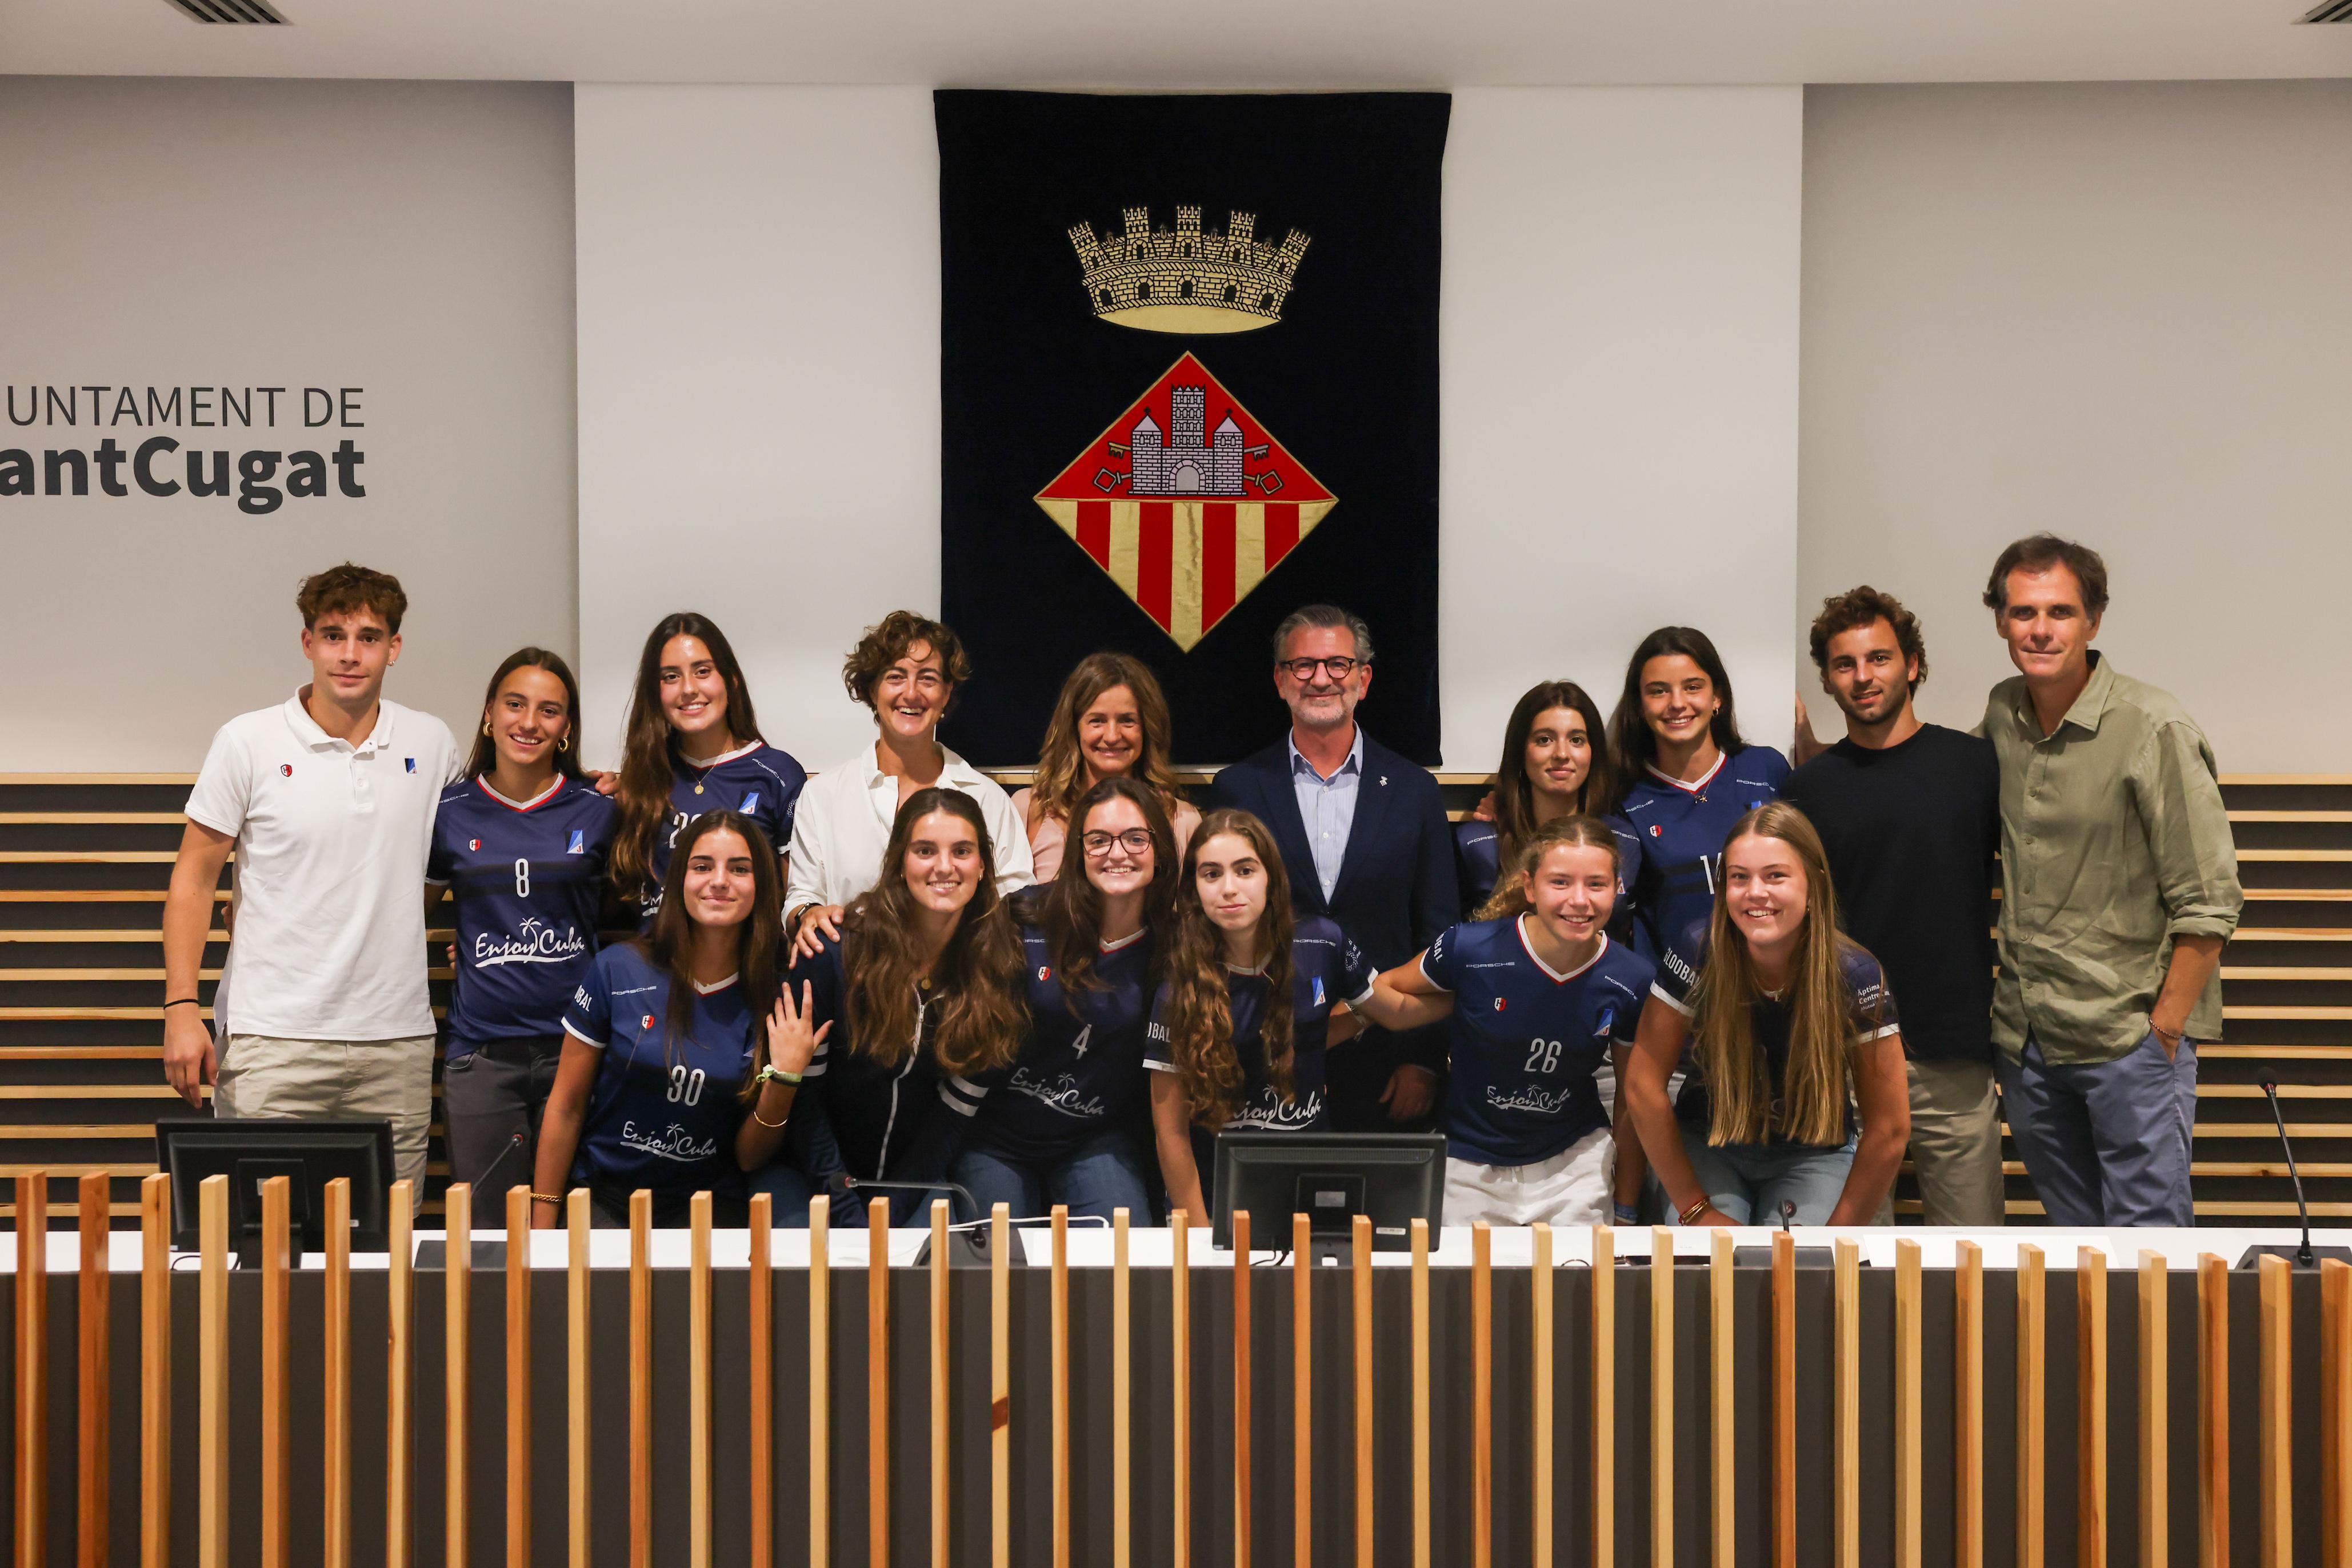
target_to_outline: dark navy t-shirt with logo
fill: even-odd
[[[1710,915],[1721,872],[1723,852],[1733,826],[1748,810],[1778,798],[1790,770],[1783,755],[1769,746],[1749,745],[1721,758],[1706,777],[1691,784],[1674,780],[1647,768],[1630,788],[1615,827],[1637,839],[1643,861],[1628,885],[1633,904],[1635,942],[1644,955],[1658,958],[1690,922]]]
[[[1480,1164],[1518,1166],[1550,1159],[1610,1122],[1598,1091],[1596,1074],[1609,1069],[1612,1042],[1631,1046],[1656,966],[1607,937],[1585,965],[1566,974],[1550,970],[1528,947],[1522,918],[1459,925],[1440,933],[1420,961],[1423,974],[1455,998],[1449,1020],[1450,1071],[1438,1126],[1447,1138],[1449,1157]]]
[[[677,835],[694,817],[714,810],[732,810],[753,819],[768,837],[771,847],[781,858],[789,846],[797,800],[807,781],[807,773],[789,753],[756,742],[726,753],[705,767],[693,766],[673,754],[674,779],[668,821],[656,828],[653,848],[651,887],[641,901],[641,921],[648,929],[660,906],[662,887]]]
[[[599,952],[562,1018],[564,1032],[604,1053],[591,1093],[572,1180],[681,1198],[706,1188],[726,1197],[742,1190],[732,1146],[742,1111],[739,1097],[757,1039],[761,1011],[751,1006],[739,978],[698,994],[684,1036],[666,1042],[669,978],[634,941]]]
[[[1323,1130],[1326,1043],[1330,1012],[1339,1003],[1359,1004],[1371,994],[1373,972],[1357,948],[1327,917],[1307,916],[1298,919],[1293,942],[1293,1099],[1285,1101],[1270,1080],[1259,1037],[1271,988],[1263,972],[1227,970],[1233,1030],[1231,1038],[1244,1072],[1242,1107],[1226,1127],[1234,1131],[1304,1131]],[[1168,987],[1163,984],[1155,1002],[1146,1046],[1146,1066],[1156,1070],[1177,1070],[1165,1024]]]
[[[595,956],[605,872],[618,814],[616,805],[587,782],[557,778],[545,794],[528,803],[509,802],[478,777],[452,785],[440,796],[426,870],[427,881],[450,887],[455,902],[456,971],[448,1017],[448,1057],[461,1058],[483,1041],[560,1035],[564,1011]]]
[[[1853,1044],[1900,1034],[1895,997],[1877,960],[1864,949],[1841,935],[1838,956],[1850,999],[1848,1021]],[[1706,921],[1693,921],[1682,930],[1657,966],[1653,993],[1687,1018],[1696,1013],[1696,990],[1704,968],[1709,927]],[[1754,1003],[1751,1015],[1753,1037],[1763,1053],[1773,1093],[1771,1146],[1788,1143],[1778,1130],[1784,1115],[1783,1091],[1790,1046],[1790,1023],[1788,1009],[1780,1003],[1765,997]],[[1711,1099],[1694,1055],[1686,1058],[1693,1064],[1676,1105],[1677,1118],[1703,1142],[1712,1123]],[[1849,1106],[1841,1143],[1853,1137],[1855,1124]]]
[[[1088,1136],[1129,1124],[1143,1098],[1144,1046],[1150,998],[1147,987],[1152,957],[1151,933],[1144,931],[1099,952],[1094,967],[1099,989],[1065,990],[1044,929],[1027,924],[1022,928],[1031,1033],[1013,1068],[998,1078],[971,1132],[969,1145],[1016,1160],[1055,1160]]]

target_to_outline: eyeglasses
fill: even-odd
[[[1138,828],[1114,835],[1106,831],[1089,831],[1081,836],[1081,843],[1086,854],[1094,858],[1108,856],[1115,843],[1132,855],[1139,855],[1151,847],[1152,837],[1149,830]]]
[[[1278,667],[1287,672],[1296,680],[1304,683],[1313,679],[1318,667],[1326,669],[1333,680],[1346,680],[1359,667],[1368,667],[1370,661],[1346,656],[1335,656],[1325,658],[1303,658],[1278,661]]]

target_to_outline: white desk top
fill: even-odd
[[[1893,1268],[1899,1240],[1918,1241],[1925,1268],[1949,1268],[1958,1240],[1979,1242],[1988,1269],[2012,1269],[2020,1245],[2041,1247],[2049,1270],[2071,1272],[2083,1247],[2102,1250],[2111,1269],[2137,1268],[2142,1251],[2157,1251],[2176,1269],[2193,1269],[2200,1254],[2212,1253],[2232,1264],[2250,1244],[2294,1243],[2299,1234],[2291,1227],[2162,1229],[2067,1229],[2023,1226],[1986,1231],[1906,1226],[1838,1229],[1800,1226],[1793,1231],[1800,1246],[1827,1246],[1843,1236],[1858,1241],[1866,1265]],[[1069,1235],[1069,1263],[1073,1268],[1106,1268],[1113,1262],[1108,1227],[1073,1223]],[[1136,1268],[1166,1268],[1173,1260],[1172,1232],[1158,1227],[1135,1227],[1130,1234],[1130,1260]],[[1533,1257],[1531,1230],[1499,1226],[1492,1233],[1492,1259],[1498,1268],[1525,1268]],[[1472,1230],[1448,1226],[1439,1232],[1430,1258],[1433,1268],[1466,1268],[1471,1265]],[[626,1268],[630,1240],[627,1231],[599,1229],[589,1235],[592,1268]],[[828,1256],[835,1266],[863,1269],[870,1251],[867,1232],[862,1227],[832,1231]],[[772,1231],[771,1258],[778,1268],[800,1269],[809,1262],[809,1233],[803,1229]],[[531,1234],[531,1268],[561,1271],[569,1262],[568,1236],[560,1229]],[[653,1232],[653,1265],[663,1269],[688,1268],[690,1235],[682,1229]],[[714,1230],[711,1257],[719,1269],[749,1267],[749,1232]],[[1553,1233],[1555,1266],[1589,1267],[1591,1232],[1578,1228]],[[135,1275],[142,1265],[142,1237],[119,1230],[110,1236],[110,1271]],[[79,1267],[79,1236],[60,1230],[47,1237],[47,1268],[52,1274],[74,1271]],[[1189,1263],[1196,1268],[1232,1268],[1233,1254],[1213,1248],[1204,1226],[1190,1231]],[[888,1251],[893,1267],[909,1266],[929,1237],[927,1228],[893,1230]],[[1670,1232],[1677,1258],[1702,1259],[1710,1254],[1712,1231],[1677,1229]],[[1618,1258],[1649,1258],[1654,1232],[1627,1226],[1612,1231]],[[1015,1227],[1033,1266],[1050,1263],[1050,1236],[1043,1224]],[[0,1271],[14,1272],[17,1257],[14,1228],[0,1233]],[[1769,1247],[1771,1230],[1751,1226],[1731,1232],[1739,1246]],[[2352,1229],[2314,1229],[2314,1244],[2352,1244]],[[354,1270],[381,1270],[388,1266],[384,1254],[353,1256]],[[1376,1268],[1408,1267],[1409,1252],[1376,1252]],[[1259,1247],[1251,1258],[1260,1268],[1288,1260],[1285,1251]],[[199,1267],[194,1254],[174,1254],[175,1270]],[[503,1240],[503,1231],[476,1229],[476,1240]],[[418,1231],[415,1239],[441,1241],[443,1233]],[[321,1268],[323,1258],[312,1253],[303,1265]]]

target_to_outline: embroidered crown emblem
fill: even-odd
[[[1309,237],[1293,228],[1277,247],[1255,237],[1255,214],[1233,211],[1223,233],[1202,230],[1200,206],[1179,206],[1174,229],[1152,229],[1148,207],[1123,208],[1124,233],[1098,238],[1090,222],[1074,226],[1068,232],[1083,268],[1084,285],[1095,315],[1124,326],[1155,332],[1220,333],[1250,331],[1277,322]]]

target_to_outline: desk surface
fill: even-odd
[[[1916,1240],[1927,1269],[1952,1268],[1958,1241],[1977,1241],[1988,1268],[2012,1269],[2021,1244],[2042,1247],[2048,1269],[2071,1271],[2083,1247],[2105,1252],[2110,1268],[2137,1268],[2142,1251],[2158,1251],[2174,1269],[2193,1269],[2200,1254],[2214,1253],[2232,1264],[2249,1245],[2295,1242],[2294,1228],[2098,1228],[2016,1227],[1983,1231],[1927,1227],[1799,1227],[1793,1233],[1801,1246],[1826,1246],[1843,1237],[1857,1241],[1868,1266],[1892,1268],[1899,1241]],[[1069,1236],[1069,1263],[1073,1268],[1108,1268],[1113,1261],[1108,1227],[1073,1223]],[[1136,1227],[1130,1232],[1129,1260],[1139,1268],[1165,1268],[1173,1262],[1173,1233],[1161,1227]],[[1430,1258],[1433,1268],[1466,1268],[1472,1262],[1472,1230],[1450,1226],[1438,1232]],[[1498,1226],[1492,1232],[1492,1258],[1496,1267],[1527,1267],[1533,1257],[1530,1229]],[[863,1269],[869,1257],[868,1233],[862,1227],[832,1231],[827,1257],[834,1266]],[[599,1268],[625,1268],[629,1262],[629,1234],[622,1230],[595,1230],[590,1234],[590,1265]],[[809,1260],[809,1235],[804,1229],[777,1230],[771,1237],[771,1261],[778,1268],[803,1269]],[[569,1265],[568,1235],[560,1229],[531,1233],[531,1268],[559,1271]],[[653,1266],[666,1269],[689,1267],[689,1233],[670,1228],[653,1232]],[[750,1263],[749,1232],[714,1230],[711,1254],[716,1268],[743,1268]],[[1555,1266],[1589,1266],[1592,1232],[1573,1227],[1553,1233]],[[142,1238],[136,1232],[111,1232],[107,1263],[111,1273],[136,1274],[142,1266]],[[1190,1231],[1187,1260],[1193,1268],[1229,1269],[1234,1255],[1213,1247],[1205,1226]],[[47,1268],[54,1274],[79,1269],[79,1236],[58,1230],[47,1237]],[[928,1230],[902,1229],[890,1233],[889,1256],[893,1267],[908,1267],[929,1238]],[[1696,1260],[1709,1255],[1712,1231],[1678,1228],[1671,1232],[1676,1258]],[[1648,1258],[1654,1233],[1647,1227],[1613,1229],[1617,1257]],[[1041,1224],[1015,1227],[1031,1264],[1045,1265],[1051,1259],[1048,1229]],[[0,1233],[0,1272],[14,1272],[17,1258],[14,1229]],[[1740,1246],[1769,1246],[1772,1230],[1748,1226],[1730,1232]],[[2314,1229],[2315,1244],[2352,1245],[2352,1229]],[[1287,1251],[1261,1247],[1250,1255],[1258,1267],[1288,1262]],[[386,1255],[354,1254],[354,1270],[385,1269]],[[1376,1268],[1408,1267],[1409,1252],[1376,1252]],[[174,1254],[174,1268],[196,1268],[195,1254]],[[476,1240],[503,1240],[504,1232],[477,1228]],[[416,1241],[442,1241],[443,1232],[417,1231]],[[324,1259],[308,1255],[304,1266],[318,1268]]]

